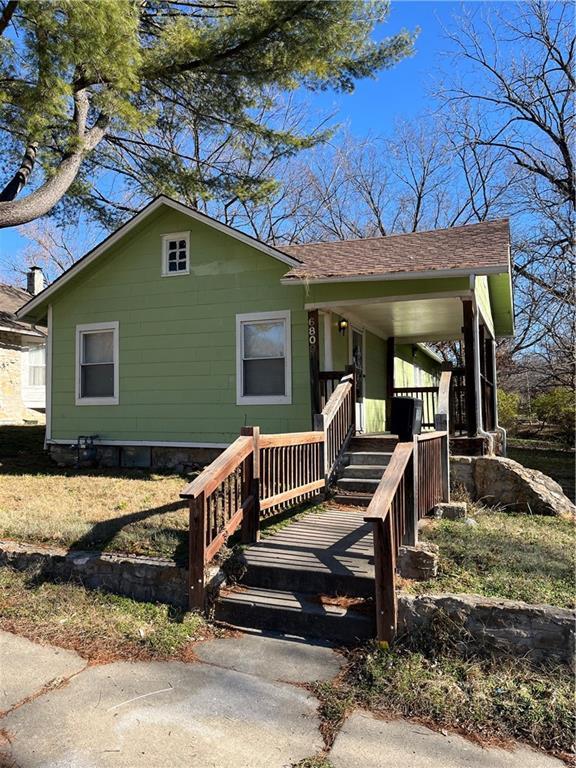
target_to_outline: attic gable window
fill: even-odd
[[[189,259],[189,232],[182,232],[163,235],[162,240],[163,245],[162,250],[162,276],[170,276],[188,274],[190,270]]]

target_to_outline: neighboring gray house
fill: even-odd
[[[45,423],[46,390],[45,386],[46,328],[18,320],[14,313],[44,287],[43,273],[38,267],[33,267],[28,274],[27,290],[10,285],[0,283],[0,424]]]

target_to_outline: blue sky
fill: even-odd
[[[412,31],[417,27],[421,29],[414,57],[404,60],[393,69],[381,73],[376,79],[359,82],[353,94],[336,94],[329,92],[305,96],[307,100],[321,113],[336,112],[335,121],[346,125],[354,135],[378,134],[382,135],[390,133],[398,119],[410,120],[415,118],[431,107],[430,93],[433,85],[432,72],[437,71],[442,62],[442,54],[449,46],[443,35],[443,27],[451,25],[451,20],[462,8],[462,3],[449,0],[393,0],[391,13],[386,24],[380,26],[374,33],[377,38],[394,34],[404,27]],[[0,230],[0,274],[10,255],[26,246],[27,241],[15,230]]]

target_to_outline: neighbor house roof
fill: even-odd
[[[44,329],[16,319],[16,311],[31,299],[31,294],[25,290],[11,285],[0,283],[0,331],[36,336],[45,336],[46,333]]]
[[[496,274],[509,271],[509,220],[503,219],[451,228],[370,238],[327,242],[318,242],[281,247],[286,254],[299,260],[303,264],[292,268],[284,277],[284,282],[307,280],[326,282],[333,280],[390,278],[417,273],[419,277],[426,275],[433,277],[449,271],[452,275],[463,274]]]

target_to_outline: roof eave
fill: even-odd
[[[281,280],[282,285],[303,284],[319,284],[361,282],[379,282],[399,280],[424,279],[454,277],[467,277],[471,275],[493,275],[510,273],[508,264],[480,267],[437,270],[410,271],[362,275],[351,275],[326,277],[284,276]]]

